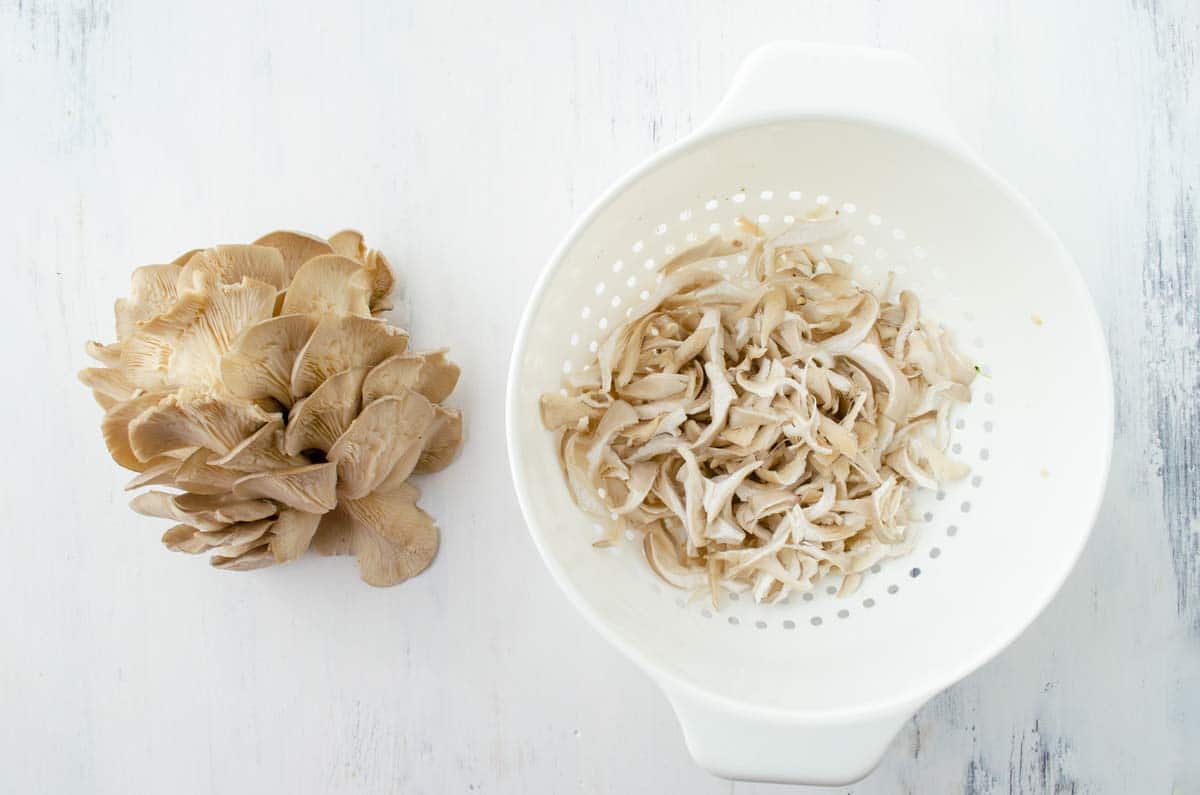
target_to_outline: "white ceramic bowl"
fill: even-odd
[[[1072,258],[1031,206],[973,155],[949,125],[916,62],[904,55],[874,50],[780,42],[751,54],[715,114],[696,132],[619,179],[572,227],[544,269],[521,321],[511,364],[507,400],[507,431],[513,480],[532,535],[557,583],[594,626],[661,685],[677,711],[690,750],[699,763],[718,775],[737,778],[831,784],[857,780],[876,764],[898,729],[926,700],[992,658],[1030,624],[1061,586],[1084,546],[1102,496],[1111,448],[1111,378],[1101,326]],[[585,366],[590,349],[653,282],[653,269],[667,257],[746,214],[773,230],[824,203],[836,206],[854,230],[837,253],[850,256],[866,282],[892,270],[955,335],[962,350],[985,367],[953,437],[974,476],[943,493],[920,495],[917,508],[928,517],[912,555],[882,565],[849,600],[818,591],[815,598],[759,607],[746,597],[716,615],[654,580],[635,541],[602,552],[592,548],[592,521],[572,504],[559,470],[553,436],[539,422],[538,396],[559,387],[563,371]]]

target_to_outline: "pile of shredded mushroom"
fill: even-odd
[[[280,230],[247,245],[225,245],[187,252],[168,264],[144,266],[133,271],[131,295],[115,305],[117,341],[108,345],[89,342],[86,350],[103,365],[79,373],[105,411],[101,430],[115,463],[139,473],[127,487],[165,486],[139,494],[130,505],[137,512],[178,522],[162,538],[168,548],[189,554],[209,553],[213,567],[247,571],[294,560],[311,547],[323,554],[355,554],[362,578],[372,585],[392,585],[412,577],[430,564],[438,547],[438,528],[417,503],[419,491],[407,482],[411,474],[438,471],[450,463],[462,439],[462,413],[439,405],[456,386],[460,370],[439,351],[408,352],[408,333],[376,316],[386,310],[394,276],[381,252],[365,247],[361,233],[347,229],[327,238]]]
[[[874,563],[909,552],[914,541],[909,491],[963,478],[969,469],[946,455],[951,407],[969,400],[975,369],[957,354],[945,332],[920,314],[917,298],[908,291],[889,301],[890,281],[877,295],[854,283],[847,263],[821,253],[822,245],[846,233],[837,217],[801,220],[773,239],[747,219],[739,219],[740,233],[731,239],[714,238],[675,257],[661,268],[657,288],[603,341],[591,366],[565,379],[565,390],[540,398],[545,427],[559,431],[560,459],[573,499],[607,527],[599,546],[613,544],[628,529],[642,535],[645,558],[661,580],[719,604],[721,592],[751,591],[757,603],[777,602],[793,591],[808,592],[825,575],[841,576],[841,595],[851,593]]]

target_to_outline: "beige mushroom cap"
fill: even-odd
[[[125,487],[125,491],[132,491],[149,485],[175,485],[175,475],[182,463],[179,458],[171,456],[158,456],[144,463],[145,469],[129,481]]]
[[[347,430],[328,451],[328,460],[337,464],[339,492],[347,499],[361,499],[377,489],[387,479],[405,480],[417,462],[434,418],[434,408],[423,396],[405,389],[401,395],[383,397],[366,406]]]
[[[114,310],[118,340],[123,342],[133,335],[139,322],[150,319],[169,310],[178,297],[177,281],[181,268],[175,264],[145,266],[135,269],[131,276],[131,292],[129,297],[115,301]]]
[[[291,407],[293,400],[290,385],[292,368],[299,352],[307,342],[317,324],[317,319],[307,314],[285,314],[259,322],[244,329],[220,362],[220,373],[225,386],[233,395],[248,399],[273,398],[286,407]]]
[[[179,279],[180,267],[175,263],[166,265],[147,265],[134,269],[130,277],[130,298],[117,298],[112,310],[116,319],[116,339],[123,342],[132,336],[138,324],[169,310],[179,296],[179,289],[176,283]]]
[[[271,540],[266,536],[275,523],[275,519],[264,519],[256,521],[246,522],[233,525],[224,532],[219,544],[212,549],[213,557],[224,558],[231,560],[268,545]]]
[[[311,543],[322,518],[322,514],[305,512],[297,510],[284,510],[274,522],[270,534],[269,546],[276,563],[284,563],[299,558]]]
[[[204,495],[192,493],[182,493],[171,497],[171,505],[190,516],[203,516],[210,517],[220,523],[233,524],[260,520],[276,515],[278,507],[268,500],[231,493]]]
[[[167,394],[163,392],[147,392],[129,400],[117,403],[106,412],[101,424],[102,433],[110,454],[117,464],[133,471],[140,472],[147,468],[151,455],[142,460],[132,450],[130,438],[130,424],[144,412],[166,399]]]
[[[367,368],[353,368],[332,376],[324,381],[311,395],[298,401],[290,413],[284,439],[284,449],[290,455],[299,455],[303,450],[316,449],[328,451],[342,434],[348,429],[360,410],[361,403],[360,394],[363,380],[367,373]]]
[[[332,235],[329,241],[335,252],[355,260],[363,264],[369,275],[368,282],[371,287],[370,303],[373,311],[377,312],[390,307],[384,300],[394,287],[394,277],[389,264],[381,252],[366,247],[361,233],[356,230],[346,229]]]
[[[251,551],[234,556],[227,556],[215,554],[210,557],[210,564],[215,568],[234,571],[248,571],[268,567],[276,562],[273,553],[269,550],[269,543],[263,542],[261,545]]]
[[[324,556],[343,555],[351,553],[351,543],[354,522],[341,502],[337,507],[321,516],[317,529],[312,540],[312,548],[319,554]]]
[[[335,253],[355,259],[361,262],[365,257],[367,251],[362,233],[352,229],[345,229],[330,235],[329,242]]]
[[[329,316],[323,318],[296,359],[291,376],[291,391],[296,398],[307,396],[329,377],[339,372],[357,367],[372,367],[384,359],[404,351],[409,337],[405,331],[390,326],[384,321],[354,316]]]
[[[172,473],[172,481],[175,486],[195,494],[223,494],[232,490],[234,482],[241,476],[239,472],[210,463],[219,456],[207,448],[197,448],[193,453],[181,462],[176,462],[176,467]]]
[[[452,462],[461,444],[463,436],[462,411],[455,409],[448,409],[436,405],[432,434],[427,438],[414,472],[425,474],[441,471]]]
[[[374,586],[391,586],[411,578],[429,565],[436,554],[439,543],[438,529],[430,517],[415,504],[420,492],[407,483],[390,492],[373,494],[362,499],[346,501],[346,512],[352,519],[351,549],[356,556],[363,580]]]
[[[280,251],[272,247],[252,245],[221,245],[196,252],[178,272],[177,287],[180,293],[191,288],[202,274],[206,281],[218,284],[236,284],[246,278],[265,283],[279,290],[286,288],[288,283],[286,268]]]
[[[284,563],[296,559],[307,549],[320,519],[319,515],[284,509],[278,517],[231,524],[217,530],[205,531],[186,524],[175,525],[162,536],[163,543],[170,549],[191,554],[197,554],[211,550],[219,560],[213,565],[229,569],[259,568],[267,564],[258,552],[265,547],[271,551],[271,563]]]
[[[172,393],[145,410],[129,424],[129,446],[140,461],[147,461],[156,456],[188,448],[203,447],[221,455],[227,454],[274,417],[254,403],[236,398],[227,398],[209,394],[190,396],[180,393]]]
[[[325,254],[311,259],[299,268],[287,290],[281,310],[283,314],[308,313],[319,315],[349,315],[370,316],[370,296],[371,288],[369,274],[361,264],[354,260],[337,254]]]
[[[302,265],[313,258],[325,254],[334,253],[334,249],[329,242],[317,236],[295,231],[277,230],[261,237],[253,243],[257,246],[266,246],[276,249],[280,252],[284,264],[287,282],[290,282]]]
[[[269,470],[246,475],[235,482],[233,492],[241,498],[259,497],[276,501],[296,510],[319,514],[329,511],[337,505],[337,469],[334,463],[328,462],[286,469]]]
[[[121,347],[120,343],[114,343],[106,345],[98,342],[90,340],[85,345],[85,350],[88,356],[95,360],[107,368],[119,368],[121,365]]]
[[[418,353],[404,353],[389,357],[373,367],[363,384],[363,401],[369,403],[382,396],[397,394],[402,387],[418,392],[434,403],[439,403],[447,398],[456,386],[460,375],[459,367],[445,358],[445,349]]]
[[[211,538],[206,534],[194,527],[186,524],[177,524],[166,531],[162,537],[162,542],[169,549],[190,554],[199,554],[218,544],[219,540]]]
[[[122,348],[122,363],[126,376],[137,386],[148,389],[195,387],[208,388],[221,382],[221,359],[244,329],[271,317],[274,307],[276,288],[260,281],[245,279],[236,284],[224,285],[207,282],[202,279],[194,288],[181,293],[178,300],[168,311],[140,324]]]
[[[98,401],[100,396],[104,396],[114,404],[134,397],[138,389],[119,369],[104,367],[106,368],[86,368],[80,371],[78,375],[80,381],[95,391]]]
[[[305,465],[308,460],[297,456],[288,456],[283,450],[284,436],[282,418],[275,416],[225,455],[211,463],[215,465],[243,473],[257,472],[266,469],[282,469]]]
[[[392,291],[395,284],[395,279],[389,264],[383,254],[377,250],[371,249],[366,254],[364,258],[364,266],[368,274],[368,280],[371,290],[370,296],[372,310],[378,312],[392,307],[385,299]]]
[[[130,506],[134,511],[143,515],[174,520],[204,531],[220,531],[234,523],[260,520],[274,515],[278,510],[271,501],[254,499],[241,499],[231,495],[174,495],[167,492],[151,490],[135,496],[130,502]]]

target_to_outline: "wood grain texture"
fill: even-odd
[[[462,2],[326,4],[0,0],[0,230],[6,243],[0,309],[6,365],[0,406],[10,421],[0,500],[4,561],[0,576],[0,790],[7,792],[465,792],[775,793],[787,788],[718,781],[692,766],[670,708],[655,686],[584,624],[556,590],[528,539],[506,474],[500,397],[516,321],[542,262],[572,220],[615,176],[693,128],[716,103],[741,58],[760,43],[786,37],[907,49],[927,64],[948,110],[970,144],[1038,206],[1077,257],[1107,327],[1116,378],[1118,421],[1112,479],[1094,538],[1061,594],[1027,633],[991,664],[931,702],[904,730],[881,765],[854,793],[1200,793],[1200,275],[1196,252],[1200,175],[1200,6],[1193,2],[830,2],[561,4]],[[445,539],[434,567],[405,587],[379,591],[361,585],[349,560],[314,559],[249,575],[226,574],[160,548],[161,523],[132,514],[98,435],[99,411],[74,379],[85,339],[111,337],[111,301],[125,290],[130,269],[196,245],[249,239],[278,226],[327,231],[357,225],[390,256],[404,280],[416,346],[449,345],[465,376],[451,403],[467,411],[469,442],[455,467],[421,483]]]

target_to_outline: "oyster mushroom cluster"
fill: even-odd
[[[854,283],[848,263],[822,254],[823,245],[847,232],[838,217],[804,219],[772,239],[748,219],[739,219],[741,233],[730,239],[714,238],[675,257],[660,269],[657,288],[610,332],[587,368],[566,378],[562,391],[541,396],[542,423],[560,432],[558,452],[574,501],[608,527],[598,545],[613,544],[624,530],[641,534],[646,561],[664,582],[718,602],[720,593],[750,590],[758,603],[778,602],[793,591],[807,592],[828,573],[842,577],[841,594],[852,592],[875,562],[909,552],[914,535],[908,505],[911,490],[965,477],[969,468],[946,455],[951,407],[968,401],[975,370],[957,354],[945,331],[923,316],[911,291],[889,300],[890,284],[875,294]]]
[[[87,352],[102,365],[79,373],[105,411],[101,427],[109,451],[117,464],[139,473],[127,487],[164,486],[137,495],[130,505],[137,512],[178,522],[162,538],[168,548],[192,554],[208,552],[213,567],[247,571],[294,560],[311,547],[323,555],[355,554],[363,580],[379,587],[403,582],[430,565],[438,546],[438,528],[417,503],[419,491],[407,482],[411,474],[435,472],[449,465],[462,439],[462,413],[439,405],[456,386],[460,370],[440,351],[408,353],[408,333],[375,316],[387,309],[394,276],[381,253],[365,247],[361,234],[347,229],[327,239],[290,231],[273,232],[248,245],[224,245],[185,253],[169,264],[143,266],[133,271],[131,294],[115,303],[117,342],[106,345],[89,341]]]

